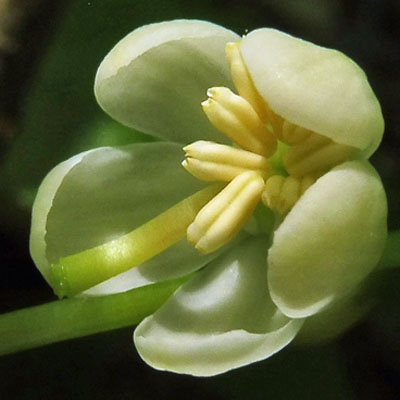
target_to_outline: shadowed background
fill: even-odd
[[[249,0],[245,2],[221,0],[148,0],[71,0],[60,2],[45,0],[0,0],[0,260],[2,271],[0,282],[0,313],[49,301],[55,298],[30,259],[28,248],[31,206],[38,186],[48,171],[59,162],[79,152],[98,146],[124,144],[147,139],[143,134],[132,135],[131,131],[114,122],[99,109],[93,95],[93,83],[97,67],[104,56],[118,40],[137,27],[149,23],[178,18],[206,19],[242,34],[259,27],[273,27],[322,45],[340,50],[352,58],[366,71],[372,87],[381,103],[386,124],[384,140],[372,162],[382,176],[389,200],[389,229],[400,229],[400,165],[397,161],[400,143],[400,25],[400,3],[395,0]],[[214,378],[202,379],[154,371],[140,360],[132,343],[132,328],[125,329],[57,344],[0,358],[0,398],[5,399],[139,399],[187,397],[193,399],[340,399],[397,399],[400,395],[400,271],[388,271],[377,278],[379,303],[364,321],[335,342],[310,348],[290,347],[268,360]]]

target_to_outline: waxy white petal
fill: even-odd
[[[224,50],[227,42],[238,40],[238,36],[233,32],[214,24],[193,20],[178,20],[148,25],[134,31],[121,40],[110,52],[102,62],[96,75],[95,91],[98,102],[104,110],[117,120],[140,131],[180,143],[187,143],[200,139],[223,141],[227,142],[226,138],[211,125],[202,110],[200,104],[204,99],[207,89],[217,83],[223,86],[232,87],[229,70],[224,57]]]
[[[193,272],[203,267],[207,264],[232,247],[236,246],[248,236],[245,232],[241,232],[232,240],[226,245],[214,252],[204,255],[200,255],[197,249],[185,239],[144,263],[97,285],[80,294],[83,295],[106,295],[116,293],[124,292],[128,290],[166,280],[178,278]]]
[[[31,254],[36,264],[46,279],[50,281],[50,263],[56,263],[60,257],[71,255],[107,242],[131,231],[200,189],[204,186],[184,170],[180,164],[182,153],[180,146],[167,143],[146,143],[114,148],[101,148],[80,154],[60,164],[51,171],[40,187],[33,209],[31,237]]]
[[[291,320],[280,313],[273,304],[268,294],[265,258],[268,245],[268,237],[251,238],[216,260],[197,276],[178,290],[161,309],[143,321],[135,331],[134,340],[141,357],[154,368],[201,376],[215,375],[269,357],[287,345],[296,335],[302,324],[302,320]]]
[[[386,239],[387,228],[386,224],[387,212],[385,193],[381,182],[376,172],[368,162],[353,161],[344,163],[336,167],[316,181],[301,197],[275,232],[273,242],[268,255],[268,281],[272,299],[283,313],[294,318],[300,318],[315,314],[344,293],[356,286],[377,264],[382,254]]]
[[[375,151],[381,141],[384,125],[381,109],[364,73],[351,59],[337,51],[321,47],[273,29],[263,28],[254,31],[244,37],[241,43],[242,55],[257,89],[273,111],[290,122],[328,137],[338,143],[356,147],[362,151],[362,155],[367,157]]]

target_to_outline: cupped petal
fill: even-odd
[[[137,328],[134,335],[135,344],[142,358],[149,364],[157,369],[201,376],[215,375],[254,362],[267,358],[287,345],[296,335],[302,324],[302,320],[291,320],[280,313],[269,297],[268,290],[265,259],[268,246],[268,237],[259,237],[249,239],[220,257],[202,271],[192,280],[179,289],[167,303],[153,315],[144,320]]]
[[[376,303],[376,297],[372,295],[366,290],[365,285],[359,285],[352,290],[339,298],[328,307],[320,312],[307,318],[298,336],[296,336],[296,344],[305,345],[321,343],[331,341],[342,335],[353,326],[361,321]],[[373,277],[369,277],[371,280]]]
[[[95,93],[100,106],[115,119],[140,131],[176,142],[187,143],[202,139],[228,141],[209,122],[202,109],[200,103],[205,99],[207,89],[216,85],[233,87],[224,55],[225,44],[230,41],[236,41],[240,38],[233,32],[212,23],[194,20],[176,20],[173,21],[147,25],[132,32],[120,41],[105,58],[98,69],[95,85]]]
[[[242,54],[256,87],[273,111],[290,122],[328,137],[335,142],[359,148],[363,156],[367,157],[375,151],[381,140],[384,128],[384,123],[380,106],[362,69],[341,52],[321,47],[273,29],[264,28],[252,32],[241,41]]]
[[[316,181],[298,201],[275,232],[273,242],[268,255],[268,279],[271,297],[280,310],[289,317],[300,318],[315,314],[341,295],[350,290],[366,277],[377,264],[383,252],[387,234],[387,207],[385,193],[380,179],[373,167],[366,161],[351,161],[339,165]]]
[[[181,166],[182,153],[179,145],[168,143],[144,143],[115,148],[105,147],[89,151],[76,156],[60,164],[51,171],[41,185],[33,207],[32,223],[30,243],[32,256],[38,268],[50,284],[51,272],[50,264],[58,262],[59,258],[74,254],[112,240],[129,232],[200,189],[203,185],[188,174]]]
[[[50,210],[58,188],[67,174],[91,151],[88,151],[77,155],[61,163],[49,173],[42,182],[38,190],[35,201],[33,205],[30,238],[30,250],[33,260],[43,276],[50,285],[51,279],[51,271],[49,262],[47,258],[46,251],[47,244],[45,238],[46,234],[47,216]]]
[[[97,285],[83,292],[82,295],[105,295],[123,292],[139,287],[167,280],[178,278],[191,273],[203,267],[210,262],[229,249],[244,240],[248,235],[242,232],[226,245],[222,247],[217,251],[205,255],[201,255],[194,246],[185,239],[181,241],[144,263]]]

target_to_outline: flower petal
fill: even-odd
[[[368,162],[352,161],[339,165],[316,181],[299,200],[276,231],[268,256],[268,279],[271,297],[280,310],[288,316],[295,318],[305,317],[314,314],[356,285],[374,268],[381,257],[386,240],[387,230],[386,222],[387,212],[386,198],[382,184],[376,172]]]
[[[147,25],[134,31],[121,40],[109,53],[99,67],[96,78],[95,91],[97,99],[102,108],[114,118],[127,125],[144,132],[176,142],[187,143],[200,139],[223,141],[228,140],[213,128],[202,110],[200,103],[206,98],[206,89],[217,84],[232,87],[229,71],[224,58],[224,49],[227,42],[240,39],[236,34],[217,25],[197,20],[177,20],[168,22]]]
[[[153,315],[144,320],[135,331],[134,340],[141,357],[154,368],[201,376],[215,375],[268,357],[287,345],[296,335],[302,324],[301,320],[291,320],[281,314],[273,304],[268,294],[265,259],[269,240],[265,237],[251,238],[216,260],[191,281],[178,290],[166,304]]]
[[[200,269],[223,253],[228,249],[240,243],[247,235],[242,231],[231,241],[217,251],[202,256],[186,239],[181,241],[144,263],[95,286],[82,293],[84,295],[105,295],[123,292],[139,287],[167,280],[178,278]]]
[[[351,291],[342,295],[328,307],[320,312],[306,319],[304,324],[299,334],[296,338],[296,344],[307,345],[327,342],[332,340],[343,334],[362,319],[371,309],[376,302],[376,297],[372,295],[366,290],[365,285],[358,285]],[[373,280],[373,277],[368,278]]]
[[[49,262],[46,253],[46,242],[45,238],[46,232],[47,216],[52,206],[58,188],[67,174],[91,151],[88,151],[74,156],[60,164],[49,173],[42,182],[38,190],[32,211],[32,219],[30,237],[30,250],[33,260],[45,279],[50,285],[51,277],[51,271]]]
[[[365,156],[371,155],[379,145],[383,134],[384,124],[380,106],[368,82],[364,72],[348,57],[337,51],[321,47],[272,29],[265,29],[254,30],[241,41],[241,49],[243,56],[257,89],[270,106],[272,110],[290,122],[329,137],[335,142],[359,148]]]
[[[180,162],[183,156],[179,145],[164,143],[145,143],[113,148],[105,147],[82,153],[60,164],[51,171],[40,187],[33,209],[31,237],[31,254],[36,264],[48,282],[51,277],[50,263],[57,263],[59,258],[74,254],[109,241],[129,232],[154,217],[201,188],[202,184],[193,178],[181,167]]]

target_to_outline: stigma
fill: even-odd
[[[234,84],[238,94],[225,87],[215,87],[208,89],[206,100],[201,103],[204,113],[215,128],[232,140],[232,146],[205,141],[198,141],[184,147],[185,158],[182,164],[185,169],[198,179],[207,182],[226,182],[227,186],[199,211],[192,224],[187,229],[187,239],[202,253],[208,253],[216,250],[228,242],[244,225],[259,202],[281,217],[289,213],[299,199],[316,180],[331,168],[351,158],[357,150],[353,147],[337,143],[322,135],[288,121],[275,113],[257,91],[240,51],[240,42],[226,44],[226,57]],[[276,155],[279,142],[285,143],[285,152],[277,158],[279,165],[276,169]]]

